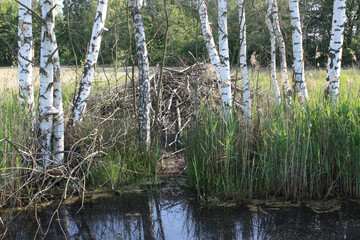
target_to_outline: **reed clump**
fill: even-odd
[[[349,82],[343,81],[339,101],[335,104],[330,100],[324,100],[323,95],[322,82],[315,79],[309,84],[312,88],[310,100],[304,106],[296,101],[290,106],[285,103],[277,105],[270,94],[265,94],[266,86],[259,89],[253,88],[253,96],[252,123],[247,128],[242,118],[242,112],[233,111],[233,119],[222,119],[220,110],[215,108],[209,109],[205,104],[198,114],[198,120],[196,128],[188,132],[185,138],[189,181],[203,199],[207,200],[213,197],[225,200],[230,198],[240,200],[258,197],[266,198],[275,196],[297,201],[311,199],[326,199],[330,197],[360,197],[360,108],[358,86],[357,81]],[[350,70],[344,74],[353,74]]]

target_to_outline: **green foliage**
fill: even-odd
[[[0,0],[0,65],[7,64],[13,64],[16,59],[16,52],[14,52],[17,47],[17,22],[18,8],[17,4],[13,1],[7,0]]]
[[[84,60],[87,53],[87,49],[90,41],[97,5],[97,1],[78,0],[76,1],[64,1],[63,16],[57,16],[55,23],[57,24],[55,29],[59,47],[60,52],[61,62],[69,64],[69,63],[74,64],[75,56],[76,54],[78,61]]]

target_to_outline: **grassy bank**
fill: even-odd
[[[189,132],[186,137],[186,156],[188,164],[188,176],[191,185],[195,187],[199,195],[208,200],[214,197],[221,199],[243,199],[257,197],[265,198],[275,196],[296,200],[315,199],[339,196],[360,197],[360,128],[359,77],[354,70],[348,70],[343,72],[339,103],[335,105],[324,100],[323,95],[324,73],[315,71],[310,73],[308,84],[310,98],[305,107],[296,102],[291,106],[284,104],[277,106],[274,101],[267,76],[259,75],[260,84],[253,87],[252,125],[246,130],[240,112],[235,112],[233,121],[224,121],[218,109],[211,109],[203,108],[199,115],[196,131]]]
[[[44,172],[36,168],[36,163],[39,156],[39,147],[36,141],[36,130],[32,131],[30,120],[20,104],[17,92],[13,91],[3,92],[0,101],[0,139],[8,139],[0,142],[0,207],[19,206],[25,206],[30,203],[35,203],[49,200],[54,195],[70,196],[80,194],[86,190],[99,190],[118,189],[124,186],[132,185],[143,179],[153,178],[156,174],[157,146],[156,142],[149,153],[144,153],[139,147],[136,116],[125,109],[120,109],[111,102],[112,96],[111,87],[102,83],[93,86],[94,93],[89,101],[87,114],[84,120],[78,127],[74,128],[68,126],[65,137],[66,161],[62,166]],[[64,84],[63,93],[66,121],[68,120],[74,88],[72,84]],[[37,88],[35,94],[39,93]]]
[[[360,79],[357,70],[345,70],[342,74],[339,104],[334,105],[324,100],[323,91],[325,75],[324,71],[307,71],[307,81],[310,98],[305,107],[295,100],[293,105],[289,106],[284,103],[278,107],[275,102],[268,74],[264,72],[252,73],[252,121],[249,128],[245,127],[240,110],[234,110],[233,119],[224,121],[221,117],[221,111],[209,97],[205,98],[208,102],[199,107],[196,122],[189,123],[187,131],[183,133],[187,163],[187,170],[189,181],[203,199],[234,199],[238,200],[259,197],[265,198],[276,196],[294,200],[315,199],[324,199],[337,196],[360,197],[360,110],[359,95]],[[6,91],[0,100],[0,139],[6,138],[12,141],[0,141],[0,206],[16,206],[47,200],[54,192],[61,193],[67,192],[67,196],[88,190],[116,189],[136,183],[142,179],[152,179],[156,178],[160,147],[164,145],[153,140],[152,150],[148,153],[141,151],[138,140],[137,117],[133,109],[131,93],[132,88],[114,88],[115,84],[125,79],[110,79],[109,85],[101,81],[94,84],[84,121],[76,128],[68,127],[65,136],[66,161],[61,169],[61,174],[55,171],[43,172],[36,169],[38,146],[35,133],[31,129],[31,124],[21,107],[16,92]],[[69,83],[63,85],[63,94],[66,118],[68,120],[75,85]],[[238,91],[236,97],[242,96]]]

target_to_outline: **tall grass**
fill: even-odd
[[[360,197],[360,110],[358,81],[349,82],[349,75],[353,74],[349,70],[342,80],[340,101],[335,105],[330,101],[323,100],[323,88],[318,85],[324,82],[315,79],[309,84],[312,88],[310,100],[304,106],[296,102],[291,106],[283,105],[277,106],[269,94],[253,94],[259,99],[254,99],[252,126],[247,130],[242,119],[241,113],[234,113],[234,119],[230,121],[222,119],[219,110],[203,108],[199,115],[199,119],[196,130],[186,136],[186,158],[188,162],[188,171],[189,181],[203,198],[214,197],[225,199],[242,199],[246,198],[279,196],[288,199],[297,200],[325,198],[339,196]]]
[[[33,135],[31,130],[32,126],[31,122],[26,113],[28,111],[22,109],[17,93],[11,92],[3,92],[0,101],[0,140],[7,138],[26,147],[32,151],[36,151]],[[23,163],[22,158],[17,153],[17,146],[13,145],[3,140],[0,144],[0,198],[0,207],[12,197],[17,198],[14,196],[9,196],[8,193],[20,187],[22,183],[21,175],[21,171],[14,171],[15,168],[19,168]],[[22,195],[23,188],[21,191],[16,192],[17,195]],[[15,172],[12,175],[11,172]]]

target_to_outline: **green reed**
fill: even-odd
[[[241,112],[234,111],[233,119],[229,121],[222,119],[220,111],[203,107],[199,115],[199,119],[196,130],[186,136],[186,158],[188,162],[188,169],[189,181],[203,198],[217,197],[223,199],[236,199],[279,196],[288,199],[296,200],[325,198],[339,196],[360,197],[360,160],[360,105],[358,101],[358,84],[354,79],[352,83],[346,80],[353,72],[347,71],[341,86],[339,101],[335,104],[330,100],[324,100],[323,95],[322,82],[317,79],[310,83],[313,87],[310,98],[305,105],[300,104],[296,99],[291,107],[284,103],[278,106],[272,102],[270,90],[267,94],[253,94],[259,98],[254,100],[252,124],[247,128],[243,123]]]

